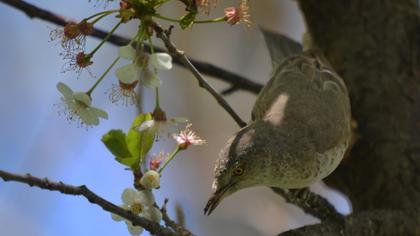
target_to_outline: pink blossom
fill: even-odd
[[[176,141],[178,144],[178,146],[181,150],[186,149],[191,145],[201,145],[205,144],[205,140],[201,139],[198,135],[196,135],[194,131],[191,130],[191,124],[189,124],[185,127],[187,128],[179,133],[180,134],[173,135],[173,137]]]

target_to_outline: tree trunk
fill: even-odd
[[[353,206],[354,213],[342,222],[326,222],[285,233],[284,235],[420,235],[420,82],[419,50],[420,44],[420,13],[416,0],[300,0],[299,4],[314,42],[324,53],[338,73],[343,77],[349,89],[352,108],[352,114],[358,125],[357,132],[358,139],[350,154],[333,174],[326,179],[327,184],[341,191],[348,196]]]

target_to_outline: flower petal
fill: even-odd
[[[111,212],[111,216],[113,220],[118,222],[124,220],[124,218],[116,214],[112,213]],[[124,204],[122,205],[120,205],[120,207],[126,209],[127,211],[127,206]]]
[[[75,112],[78,108],[79,106],[80,108],[80,105],[78,106],[76,101],[72,98],[74,97],[69,97],[71,98],[61,98],[61,99],[65,104],[70,111]]]
[[[139,236],[144,230],[145,229],[140,226],[134,226],[131,222],[126,220],[125,222],[129,231],[132,236]]]
[[[115,73],[118,79],[122,82],[126,84],[130,84],[134,82],[134,81],[138,79],[141,71],[141,68],[134,64],[127,64],[117,69]]]
[[[91,104],[91,99],[86,93],[82,92],[77,92],[73,94],[73,98],[77,101],[82,103],[87,106],[90,106]]]
[[[79,116],[83,122],[84,123],[87,125],[97,125],[99,124],[99,120],[97,116],[91,111],[89,107],[88,108],[82,109],[80,109],[77,111]]]
[[[133,204],[134,200],[134,197],[136,193],[136,190],[135,190],[131,188],[125,188],[123,192],[121,197],[124,204],[130,205]]]
[[[149,130],[153,129],[153,127],[158,123],[153,120],[147,120],[149,121],[144,121],[141,125],[137,127],[137,129],[139,132],[147,130]]]
[[[143,205],[149,207],[153,205],[155,203],[155,199],[153,194],[151,190],[141,190],[143,191],[138,191],[135,195],[134,199],[135,202],[139,202]]]
[[[62,95],[66,98],[68,98],[72,96],[73,94],[73,92],[71,88],[65,84],[61,82],[57,83],[56,87]]]
[[[171,124],[175,124],[186,123],[190,121],[186,118],[182,117],[172,117],[174,118],[167,119],[167,123]]]
[[[128,45],[120,47],[118,52],[119,56],[126,59],[133,60],[136,58],[136,51],[131,44],[128,44]]]
[[[174,134],[173,137],[178,144],[180,145],[186,142],[186,140],[184,139],[185,138],[179,135]]]
[[[120,216],[115,214],[111,214],[112,219],[115,221],[119,222],[123,220],[123,219],[125,219]]]
[[[145,87],[151,88],[155,88],[161,86],[162,82],[158,77],[152,70],[148,69],[144,70],[143,71],[142,76],[142,80]]]
[[[94,114],[98,117],[105,118],[103,119],[108,119],[108,115],[107,112],[101,109],[94,107],[90,107],[90,108]]]
[[[150,56],[150,60],[153,67],[157,69],[166,70],[170,70],[172,67],[172,58],[169,54],[165,53],[155,53]]]
[[[144,217],[146,217],[145,218],[157,223],[159,223],[162,219],[162,214],[160,210],[158,208],[154,207],[149,207],[151,208],[147,208],[143,213],[139,215]]]

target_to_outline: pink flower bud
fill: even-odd
[[[239,23],[240,19],[240,12],[238,8],[233,7],[229,7],[224,10],[226,22],[231,25],[235,25],[235,24]]]
[[[160,159],[152,159],[149,164],[149,168],[152,170],[157,170],[160,166],[162,162],[162,160]]]

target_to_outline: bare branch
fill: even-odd
[[[232,86],[228,88],[221,91],[221,94],[224,96],[229,95],[234,92],[238,90],[239,89],[234,86]]]
[[[165,32],[158,24],[154,23],[152,26],[156,33],[157,37],[161,39],[164,43],[169,53],[175,58],[179,59],[184,65],[186,67],[193,73],[195,77],[198,81],[200,87],[204,88],[206,90],[216,99],[220,106],[224,108],[240,127],[246,126],[246,124],[226,101],[207,81],[198,70],[187,57],[184,52],[176,48],[176,47],[172,42],[169,37],[169,33]]]
[[[191,63],[201,72],[210,76],[228,83],[237,88],[243,90],[256,94],[261,90],[263,86],[239,75],[228,71],[208,63],[196,60],[191,60]],[[70,22],[70,20],[56,14],[23,1],[9,0],[0,0],[1,2],[21,11],[31,18],[38,18],[58,25],[63,26]],[[120,46],[128,44],[130,40],[126,38],[117,35],[113,35],[109,38],[108,42],[115,45]],[[105,38],[108,32],[101,30],[95,28],[92,34],[93,37],[101,39]],[[174,63],[181,66],[186,67],[179,59],[175,59]],[[166,51],[155,46],[154,51],[161,52]],[[150,51],[149,45],[145,45],[145,49]]]
[[[312,192],[307,188],[302,189],[286,190],[279,188],[271,188],[274,192],[284,197],[287,202],[295,205],[299,207],[306,213],[316,217],[322,221],[331,220],[331,219],[338,220],[342,219],[344,216],[338,213],[332,204],[328,202],[328,200],[317,194]]]
[[[131,221],[134,225],[138,225],[144,228],[150,232],[155,235],[172,236],[179,235],[168,228],[164,227],[157,223],[151,221],[143,217],[137,216],[126,210],[110,202],[99,196],[93,192],[84,185],[78,186],[74,186],[66,184],[62,182],[52,182],[45,178],[43,179],[36,177],[32,176],[29,174],[23,175],[19,175],[0,170],[0,177],[5,181],[13,181],[17,182],[24,183],[32,187],[35,186],[43,189],[60,192],[64,194],[79,196],[83,196],[90,202],[99,206],[104,210],[118,215],[122,217]],[[183,234],[186,235],[194,235],[188,232],[190,234]]]

